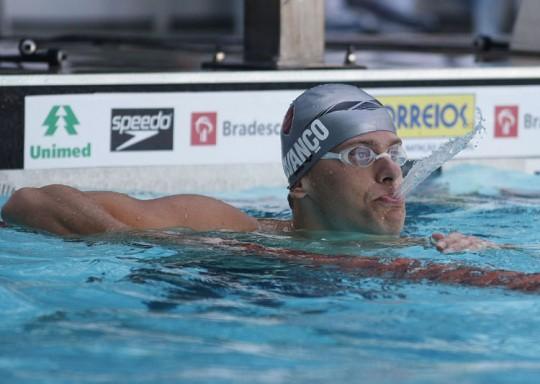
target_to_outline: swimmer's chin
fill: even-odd
[[[352,229],[346,230],[312,230],[302,229],[294,232],[293,235],[301,238],[335,240],[362,240],[391,238],[395,238],[399,237],[401,231],[397,231],[397,232],[385,230],[380,231],[376,230],[356,230]]]
[[[361,225],[363,226],[352,226],[348,228],[343,228],[339,230],[332,232],[338,232],[344,234],[356,234],[360,236],[394,237],[398,237],[400,235],[404,225],[404,215],[399,214],[394,218],[390,217],[386,217],[384,221],[376,221],[372,222],[370,226]]]
[[[380,220],[373,225],[372,230],[373,234],[388,236],[399,236],[403,230],[405,218],[405,211],[404,206],[396,209],[392,209],[384,213]]]
[[[367,230],[364,229],[362,232],[372,235],[378,236],[399,237],[403,228],[403,225],[396,224],[394,225],[389,225],[391,226],[383,225],[377,225]]]

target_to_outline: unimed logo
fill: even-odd
[[[217,137],[217,112],[197,112],[191,114],[191,145],[195,146],[206,145],[216,145]]]
[[[494,137],[499,138],[518,137],[518,127],[519,109],[517,105],[511,106],[495,106],[495,126]]]
[[[51,109],[47,115],[43,123],[43,126],[48,128],[47,129],[44,136],[54,136],[58,129],[64,130],[70,135],[76,135],[77,133],[75,126],[79,124],[79,122],[72,109],[69,105],[54,105]]]
[[[111,114],[111,151],[140,151],[169,150],[173,149],[174,110],[171,108],[148,108],[146,109],[112,109]]]
[[[49,111],[42,124],[46,129],[43,141],[38,144],[33,144],[29,146],[31,160],[49,161],[49,159],[61,159],[88,158],[92,157],[92,147],[90,142],[84,144],[80,143],[78,133],[75,127],[80,124],[78,119],[70,105],[54,105]]]

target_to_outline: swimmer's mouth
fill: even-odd
[[[396,197],[390,194],[386,195],[384,195],[374,200],[376,201],[391,205],[403,205],[404,201],[405,200],[401,197]]]

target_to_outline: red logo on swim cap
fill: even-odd
[[[500,138],[517,137],[518,135],[518,124],[519,110],[517,105],[512,106],[495,106],[495,126],[494,137]]]
[[[294,113],[294,108],[292,104],[287,111],[282,123],[282,132],[285,134],[289,134],[292,126],[292,124]]]

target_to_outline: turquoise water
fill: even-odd
[[[530,272],[540,272],[540,199],[501,196],[500,187],[540,190],[540,177],[477,167],[461,167],[450,170],[409,198],[405,237],[423,238],[436,231],[458,230],[497,242],[517,245],[515,249],[444,255],[425,245],[401,245],[354,237],[298,239],[269,235],[173,232],[157,234],[66,239],[10,228],[0,229],[0,376],[5,383],[332,383],[341,382],[392,383],[537,383],[540,379],[540,295],[498,288],[480,288],[424,281],[418,282],[370,277],[329,264],[323,266],[233,245],[254,243],[271,247],[302,249],[323,254],[373,255],[388,260],[405,257],[441,263],[459,263],[475,267]],[[259,217],[289,218],[284,190],[260,189],[219,196]]]

